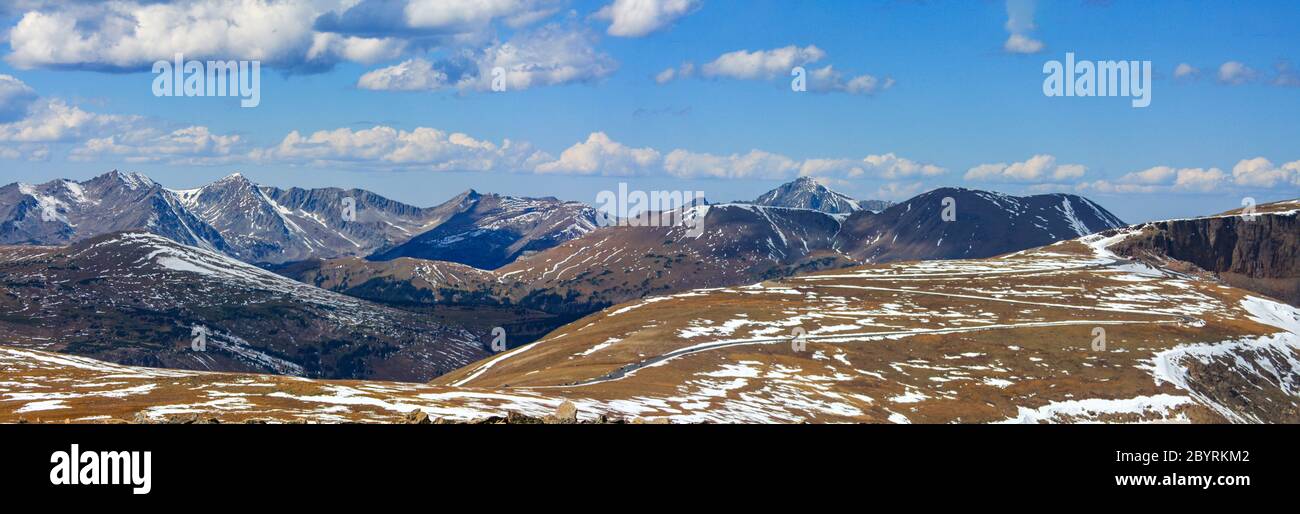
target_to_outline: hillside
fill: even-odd
[[[70,353],[125,364],[187,369],[262,372],[314,377],[425,380],[487,355],[486,337],[491,328],[489,313],[476,320],[436,320],[429,316],[388,307],[308,286],[210,251],[184,246],[161,236],[139,232],[124,232],[90,239],[65,247],[0,247],[0,339],[8,346]],[[194,351],[191,344],[197,326],[208,330],[205,351]]]
[[[425,385],[317,381],[287,382],[279,378],[227,374],[130,379],[124,384],[74,389],[75,383],[98,383],[106,375],[144,374],[81,361],[57,362],[58,356],[28,351],[0,350],[6,368],[3,419],[40,417],[43,421],[108,416],[129,420],[130,414],[147,408],[146,419],[197,410],[229,421],[253,417],[283,420],[394,421],[415,408],[439,418],[470,419],[510,412],[547,415],[565,400],[574,402],[585,419],[599,415],[684,422],[874,422],[878,423],[1119,422],[1300,422],[1300,310],[1223,284],[1208,276],[1151,266],[1120,257],[1110,250],[1141,234],[1141,229],[1120,229],[988,259],[872,264],[738,286],[701,289],[638,300],[611,307],[565,326],[537,342],[483,359]],[[185,385],[210,383],[215,396]],[[158,384],[140,391],[146,379]]]

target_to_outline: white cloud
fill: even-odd
[[[590,35],[576,30],[567,30],[557,25],[551,25],[518,38],[510,42],[489,48],[485,60],[480,62],[480,79],[477,84],[481,90],[490,89],[491,70],[499,66],[505,70],[507,87],[511,89],[525,89],[535,86],[594,81],[610,75],[618,67],[613,59],[597,50]]]
[[[1165,184],[1177,175],[1177,169],[1167,166],[1157,166],[1145,170],[1129,173],[1120,178],[1120,182],[1130,184]]]
[[[1010,53],[1029,54],[1039,53],[1045,46],[1042,41],[1020,34],[1011,34],[1005,42],[1003,46],[1004,50]]]
[[[88,112],[59,99],[39,99],[30,106],[26,117],[9,123],[0,124],[0,141],[9,142],[64,142],[134,130],[144,123],[144,118],[138,116],[110,115]]]
[[[822,68],[813,70],[809,75],[809,89],[818,92],[841,92],[858,95],[871,95],[892,87],[894,82],[892,78],[879,79],[871,75],[862,75],[854,77],[846,77],[829,65]]]
[[[868,156],[862,159],[842,159],[820,158],[798,160],[780,154],[753,148],[750,152],[725,155],[679,149],[663,152],[650,147],[634,148],[615,141],[603,132],[597,132],[562,152],[559,158],[543,162],[535,167],[535,171],[541,173],[554,173],[614,175],[645,175],[661,173],[682,178],[750,178],[783,179],[797,175],[825,178],[833,175],[846,178],[878,178],[891,180],[900,178],[933,176],[946,172],[945,168],[904,158],[891,153]]]
[[[823,176],[833,174],[840,174],[849,178],[858,178],[867,177],[891,180],[910,177],[924,177],[940,175],[948,171],[944,168],[933,164],[917,162],[891,153],[871,155],[859,160],[847,159],[807,159],[801,163],[799,171],[800,176]]]
[[[50,153],[49,147],[45,145],[31,144],[4,145],[0,143],[0,159],[13,160],[40,161],[44,161],[49,159]]]
[[[1252,68],[1238,61],[1229,61],[1224,63],[1219,67],[1217,76],[1219,81],[1224,84],[1233,85],[1241,85],[1255,80],[1258,76],[1258,72]]]
[[[703,75],[709,77],[725,77],[746,80],[764,80],[788,75],[795,66],[803,66],[820,61],[827,55],[824,51],[813,45],[801,48],[792,45],[776,49],[752,51],[742,50],[726,53],[702,67]]]
[[[671,152],[665,157],[664,168],[671,175],[684,178],[787,178],[799,169],[800,163],[788,157],[756,149],[744,154],[718,155],[706,153],[697,153],[679,149]]]
[[[1137,184],[1115,183],[1105,180],[1096,180],[1098,181],[1080,183],[1076,185],[1076,190],[1081,192],[1088,191],[1094,191],[1102,193],[1150,193],[1162,191],[1164,187],[1160,186]]]
[[[655,82],[662,85],[670,82],[677,78],[677,70],[674,68],[667,68],[655,75]]]
[[[1289,162],[1277,167],[1268,159],[1261,157],[1250,159],[1244,159],[1240,161],[1233,167],[1232,174],[1235,183],[1242,186],[1247,186],[1271,188],[1278,184],[1285,186],[1300,186],[1300,160]]]
[[[1180,63],[1175,68],[1173,76],[1177,79],[1192,79],[1198,77],[1200,73],[1200,70],[1193,66],[1187,63]]]
[[[437,90],[447,88],[481,91],[491,90],[494,69],[501,68],[507,91],[528,89],[533,87],[597,81],[613,73],[618,65],[612,58],[596,49],[591,35],[579,30],[571,30],[553,24],[519,35],[507,42],[494,44],[481,51],[433,62],[418,57],[395,65],[370,71],[358,79],[358,87],[373,90]]]
[[[314,33],[312,44],[308,50],[306,57],[308,61],[317,62],[333,62],[339,60],[343,60],[368,64],[395,58],[401,55],[407,45],[405,41],[393,38],[366,38],[351,36],[343,36],[331,33]]]
[[[258,60],[267,66],[306,71],[324,70],[341,61],[368,63],[397,58],[410,51],[490,40],[495,21],[517,28],[542,20],[558,11],[561,0],[180,0],[172,3],[147,0],[121,0],[109,2],[78,2],[52,3],[24,12],[10,32],[8,62],[20,68],[48,67],[99,70],[140,70],[159,60],[170,60],[179,52],[192,59]]]
[[[234,134],[226,135],[212,133],[209,128],[202,126],[192,126],[164,133],[151,128],[90,139],[70,152],[70,159],[80,161],[89,161],[108,158],[122,159],[128,162],[165,162],[171,164],[217,164],[237,160],[240,156],[236,154],[243,144],[242,137]]]
[[[687,62],[682,64],[679,68],[667,68],[655,75],[655,80],[657,84],[663,85],[678,79],[688,78],[694,75],[695,71],[695,66],[692,62]]]
[[[434,68],[431,62],[421,58],[416,58],[404,61],[398,64],[374,70],[363,74],[359,79],[357,84],[359,88],[371,90],[408,91],[429,90],[438,90],[449,86],[448,74]]]
[[[86,5],[70,5],[66,8],[26,12],[9,33],[11,52],[6,59],[19,68],[72,66],[94,69],[141,69],[155,61],[172,58],[175,53],[183,53],[194,58],[211,57],[293,63],[302,61],[312,43],[311,21],[317,13],[309,1],[271,2],[252,0],[206,0],[171,4],[125,1]]]
[[[1147,192],[1165,189],[1176,190],[1209,191],[1219,187],[1225,178],[1225,174],[1219,168],[1175,168],[1167,166],[1157,166],[1141,171],[1128,173],[1120,178],[1120,187],[1127,186],[1142,186],[1140,187],[1129,187],[1127,191],[1118,192]]]
[[[626,37],[641,37],[662,29],[679,19],[693,12],[700,4],[695,0],[616,0],[594,13],[593,18],[612,22],[606,32],[612,36]]]
[[[536,171],[540,173],[559,173],[617,175],[636,175],[654,171],[659,168],[662,158],[659,152],[651,148],[633,148],[614,141],[601,131],[589,135],[586,141],[578,143],[563,151],[557,160],[542,163],[536,166]]]
[[[1028,54],[1039,53],[1044,47],[1044,43],[1027,35],[1037,28],[1034,22],[1035,0],[1006,0],[1006,8],[1008,19],[1004,27],[1009,35],[1003,46],[1004,51],[1011,53]]]
[[[1060,181],[1079,178],[1086,173],[1086,167],[1078,164],[1057,164],[1055,156],[1040,154],[1032,157],[1026,161],[1011,163],[982,164],[969,169],[963,178],[969,180],[1003,182],[1027,182]]]
[[[1243,159],[1234,166],[1231,175],[1218,168],[1176,168],[1168,166],[1158,166],[1124,175],[1115,182],[1103,180],[1078,184],[1078,189],[1112,193],[1143,193],[1188,191],[1195,192],[1212,192],[1221,190],[1224,186],[1232,184],[1244,187],[1271,188],[1300,186],[1300,161],[1295,161],[1277,166],[1263,156],[1251,159]]]
[[[1212,191],[1219,187],[1224,180],[1225,175],[1220,169],[1216,168],[1203,169],[1201,168],[1184,168],[1178,170],[1173,187],[1174,189],[1207,192]]]
[[[922,163],[900,157],[892,153],[878,155],[870,155],[863,160],[871,170],[875,170],[878,176],[888,179],[917,176],[933,176],[946,173],[946,169],[932,164]]]
[[[478,171],[511,170],[527,164],[535,155],[530,146],[505,140],[500,144],[474,138],[462,133],[452,133],[428,127],[420,127],[407,131],[382,125],[360,130],[345,128],[318,131],[306,136],[293,130],[277,146],[255,150],[249,155],[252,160],[263,162],[383,164],[394,168],[444,171]]]
[[[742,80],[773,80],[779,78],[791,78],[795,67],[805,67],[806,75],[808,90],[823,93],[835,92],[859,95],[872,95],[891,87],[895,81],[890,77],[880,78],[871,74],[853,75],[845,74],[829,65],[810,70],[806,68],[826,58],[826,52],[814,45],[802,47],[792,45],[769,50],[741,50],[725,53],[714,60],[699,67],[699,75],[708,78],[728,78]],[[677,68],[666,68],[654,76],[655,81],[662,85],[679,79],[695,76],[697,69],[693,63],[687,62]]]

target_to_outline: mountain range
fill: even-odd
[[[1074,195],[1043,195],[1024,197],[944,187],[876,212],[861,209],[848,214],[831,214],[812,209],[775,207],[744,203],[695,206],[685,212],[685,221],[701,224],[701,233],[693,234],[688,223],[665,227],[605,227],[487,273],[476,273],[444,263],[425,261],[369,262],[357,259],[320,260],[273,268],[278,272],[317,286],[380,302],[435,304],[491,301],[565,315],[586,314],[607,306],[650,295],[667,294],[698,288],[731,286],[807,272],[877,262],[955,258],[982,258],[1018,251],[1121,226],[1123,222],[1093,202]],[[945,201],[955,204],[956,219],[943,221]],[[427,276],[415,279],[413,270],[425,270]],[[455,277],[439,281],[433,276]]]
[[[1211,267],[1284,280],[1295,256],[1282,254],[1294,240],[1293,226],[1300,204],[1286,202],[1262,207],[1259,214],[1235,213],[1118,228],[990,258],[870,263],[730,286],[701,288],[635,299],[600,310],[557,329],[537,341],[488,356],[425,384],[364,381],[326,381],[276,376],[160,370],[47,352],[36,345],[0,348],[0,421],[175,421],[177,415],[233,421],[426,422],[430,419],[491,421],[564,412],[585,421],[624,419],[679,422],[778,423],[823,422],[916,423],[1294,423],[1300,420],[1300,309],[1228,284]],[[5,261],[47,260],[53,270],[69,270],[101,260],[137,263],[136,253],[117,259],[119,245],[100,241],[51,261],[50,248],[10,247]],[[501,276],[461,265],[402,258],[413,277],[449,284]],[[550,264],[539,270],[551,277],[602,269],[594,254],[579,254],[562,265]],[[57,314],[73,297],[47,296],[23,306]],[[154,261],[170,269],[201,265],[172,255],[160,252]],[[59,278],[47,292],[79,291],[82,283]],[[166,241],[152,235],[142,255],[154,255]],[[21,284],[44,284],[33,266]],[[78,301],[108,298],[101,291],[87,292]],[[754,213],[771,208],[750,206],[727,209]],[[8,326],[17,324],[14,311],[6,309]],[[1255,255],[1259,265],[1235,264]],[[111,347],[111,336],[94,339]],[[126,276],[134,265],[113,271]]]
[[[218,252],[253,264],[275,264],[317,258],[382,255],[431,257],[483,267],[492,267],[577,236],[594,226],[594,210],[552,198],[530,199],[466,192],[445,203],[429,208],[413,207],[364,190],[332,188],[308,189],[261,186],[236,173],[197,189],[168,190],[142,174],[114,171],[83,182],[57,180],[38,185],[15,183],[0,188],[0,244],[60,245],[123,230],[143,230],[188,245]],[[450,241],[477,251],[456,250]],[[430,250],[428,240],[446,244]]]
[[[721,288],[870,263],[951,258],[982,258],[1026,249],[1124,225],[1098,205],[1075,195],[1012,196],[964,189],[937,189],[877,212],[859,208],[847,213],[822,212],[830,203],[813,197],[845,198],[809,180],[799,180],[782,189],[810,207],[782,207],[743,203],[690,206],[682,211],[683,224],[659,227],[595,226],[593,209],[579,203],[467,192],[431,209],[416,208],[361,190],[260,187],[237,173],[195,190],[168,190],[142,175],[113,172],[85,182],[57,181],[35,186],[16,184],[0,190],[8,206],[7,241],[28,245],[5,248],[0,277],[9,298],[0,318],[0,337],[22,347],[69,352],[124,363],[176,368],[270,372],[329,378],[428,379],[486,354],[485,336],[498,326],[508,331],[507,347],[525,345],[576,319],[619,303],[702,288]],[[172,349],[194,325],[212,328],[215,351],[200,354]]]

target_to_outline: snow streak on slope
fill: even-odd
[[[1271,335],[1238,338],[1216,343],[1181,345],[1158,354],[1152,360],[1152,370],[1157,383],[1169,383],[1188,392],[1199,402],[1208,406],[1224,417],[1235,422],[1265,422],[1274,420],[1265,419],[1256,413],[1244,410],[1211,384],[1200,383],[1190,370],[1196,364],[1198,369],[1214,366],[1226,367],[1233,375],[1255,387],[1275,390],[1294,403],[1300,400],[1300,310],[1284,304],[1256,297],[1247,297],[1241,301],[1241,306],[1253,321],[1282,330]]]

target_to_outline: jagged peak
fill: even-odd
[[[234,172],[214,182],[214,184],[229,183],[253,183],[245,176],[239,172]]]
[[[142,173],[134,172],[124,172],[114,169],[110,171],[91,180],[91,181],[104,180],[111,180],[122,184],[131,189],[148,188],[158,184],[150,178]]]

